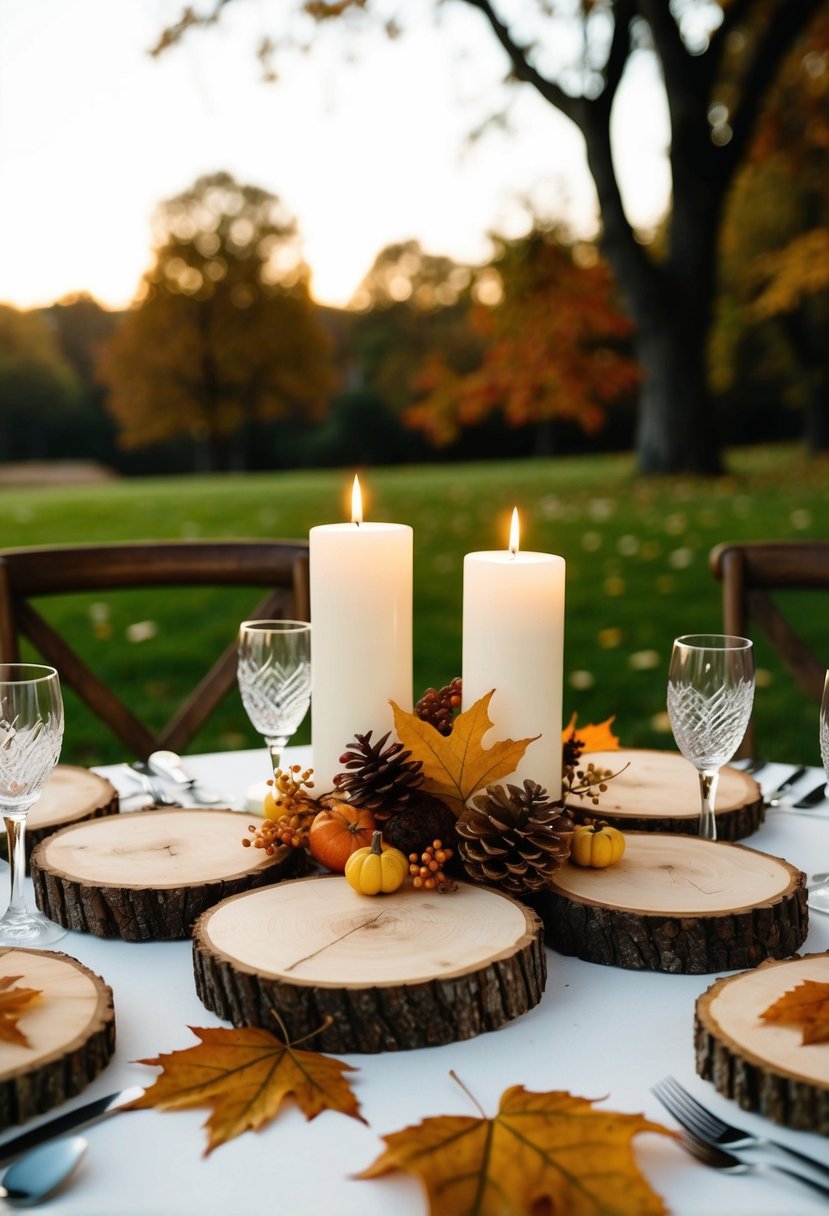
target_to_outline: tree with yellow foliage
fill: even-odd
[[[308,273],[301,256],[295,224],[277,197],[257,187],[238,184],[229,174],[221,173],[199,179],[191,189],[161,205],[156,216],[157,239],[152,266],[144,275],[136,301],[102,355],[98,372],[109,389],[108,408],[120,426],[120,443],[128,448],[150,445],[183,434],[191,437],[205,455],[202,466],[214,469],[228,466],[232,440],[240,441],[248,424],[287,418],[318,419],[324,415],[334,385],[328,339],[309,294]]]

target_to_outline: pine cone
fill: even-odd
[[[474,799],[456,822],[460,855],[469,876],[476,881],[495,886],[509,894],[522,895],[548,888],[553,876],[569,855],[571,822],[561,814],[561,805],[550,801],[546,791],[536,783],[525,779],[523,787],[492,785]]]
[[[454,721],[454,712],[461,707],[462,693],[461,678],[457,677],[438,691],[430,687],[416,703],[413,711],[420,719],[428,722],[444,736],[451,734]]]
[[[371,743],[372,730],[363,735],[355,734],[355,742],[339,759],[346,769],[334,777],[335,788],[352,802],[371,810],[377,820],[383,820],[406,805],[422,782],[422,761],[410,761],[411,751],[407,750],[397,741],[386,747],[391,732],[387,732],[375,744]]]
[[[446,847],[451,848],[457,856],[456,822],[454,814],[444,802],[432,795],[419,792],[413,796],[402,810],[391,815],[383,825],[383,840],[408,856],[414,852],[419,854],[436,839],[440,839]]]

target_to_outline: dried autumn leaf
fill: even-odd
[[[809,1044],[829,1041],[829,983],[805,980],[786,993],[760,1014],[767,1021],[791,1025],[798,1025],[802,1027],[802,1044]]]
[[[667,1209],[639,1170],[632,1149],[632,1137],[643,1131],[674,1137],[674,1132],[641,1116],[596,1110],[591,1101],[562,1092],[534,1093],[516,1085],[503,1093],[498,1114],[494,1119],[454,1116],[431,1118],[385,1137],[386,1150],[359,1177],[367,1180],[397,1169],[418,1175],[427,1192],[431,1216],[534,1216],[542,1210],[561,1216],[661,1216]]]
[[[515,771],[529,744],[540,736],[516,741],[509,739],[501,741],[484,750],[480,741],[493,724],[488,715],[488,707],[495,690],[492,690],[455,718],[451,734],[444,736],[429,723],[403,710],[393,700],[395,731],[402,744],[411,751],[411,761],[422,761],[423,791],[432,794],[447,803],[457,817],[461,814],[469,796]]]
[[[19,976],[5,976],[0,979],[0,1040],[17,1044],[26,1047],[30,1046],[28,1038],[18,1027],[17,1022],[32,1001],[41,995],[40,990],[12,987],[23,977]]]
[[[291,1093],[309,1120],[329,1108],[363,1121],[358,1104],[343,1073],[356,1070],[341,1061],[287,1044],[265,1029],[250,1027],[235,1028],[190,1028],[201,1041],[200,1045],[137,1062],[162,1067],[164,1072],[128,1109],[158,1108],[169,1110],[211,1105],[213,1110],[206,1124],[209,1142],[204,1155],[248,1129],[256,1130],[276,1115],[285,1098]]]
[[[562,731],[562,742],[565,743],[575,736],[583,743],[582,753],[602,751],[619,750],[620,746],[620,739],[612,733],[611,727],[615,719],[615,714],[599,724],[589,724],[585,726],[576,728],[577,714],[573,713],[568,726]]]

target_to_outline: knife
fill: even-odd
[[[765,796],[767,800],[782,794],[798,781],[808,770],[807,766],[799,766],[774,790]]]
[[[136,1099],[144,1092],[142,1087],[134,1086],[89,1102],[66,1113],[48,1120],[32,1130],[20,1134],[0,1144],[0,1165],[5,1164],[23,1152],[63,1134],[70,1130],[90,1125],[117,1111]]]
[[[808,792],[792,804],[794,808],[806,808],[814,806],[826,799],[827,793],[827,787],[825,782],[821,782],[818,786]]]

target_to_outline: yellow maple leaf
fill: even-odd
[[[455,1116],[434,1117],[383,1138],[387,1148],[358,1178],[375,1178],[397,1169],[419,1176],[428,1196],[430,1216],[533,1216],[543,1210],[566,1216],[661,1216],[667,1209],[637,1167],[631,1141],[636,1134],[649,1131],[675,1138],[675,1133],[638,1115],[595,1110],[591,1101],[561,1091],[534,1093],[516,1085],[504,1091],[496,1118]]]
[[[599,724],[591,724],[581,727],[576,727],[577,714],[574,712],[567,726],[562,733],[562,742],[565,743],[575,736],[583,743],[582,753],[613,750],[620,750],[620,739],[612,733],[611,727],[615,720],[615,714]]]
[[[246,1027],[233,1029],[189,1027],[201,1041],[199,1045],[137,1062],[164,1068],[152,1086],[125,1109],[157,1108],[170,1110],[212,1105],[212,1112],[205,1124],[209,1139],[205,1154],[249,1129],[256,1130],[276,1115],[285,1098],[291,1093],[309,1121],[325,1109],[336,1110],[364,1122],[356,1100],[343,1073],[357,1070],[342,1061],[309,1051],[299,1051],[264,1028]]]
[[[809,1044],[829,1041],[829,983],[805,980],[786,993],[759,1015],[766,1021],[792,1025],[802,1026],[802,1044]]]
[[[31,1046],[28,1039],[18,1026],[18,1021],[30,1003],[42,994],[40,990],[13,987],[21,980],[22,976],[0,976],[0,1040],[17,1044],[26,1047]]]
[[[395,728],[399,740],[411,753],[411,761],[422,761],[423,791],[432,794],[447,803],[457,817],[461,814],[468,798],[477,791],[514,772],[528,745],[541,736],[516,741],[509,739],[501,741],[484,750],[480,741],[493,724],[488,715],[488,708],[494,689],[456,717],[450,734],[445,736],[429,723],[403,710],[392,700]]]

